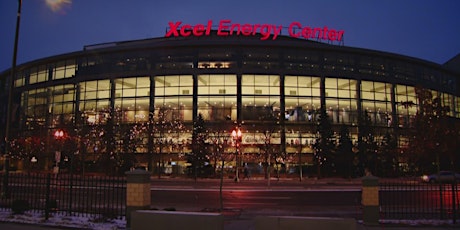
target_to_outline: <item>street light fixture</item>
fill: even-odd
[[[239,159],[238,159],[240,152],[240,144],[242,140],[242,133],[239,127],[236,127],[232,132],[232,137],[235,142],[236,152],[236,169],[235,178],[235,182],[239,182]]]
[[[59,142],[58,149],[55,153],[55,157],[56,165],[54,168],[54,173],[56,173],[56,175],[59,171],[59,166],[61,158],[62,148],[62,140],[65,139],[65,134],[63,130],[59,130],[59,129],[55,131],[54,134],[55,139]]]
[[[55,138],[58,140],[62,139],[64,136],[64,131],[62,130],[56,130],[54,134]]]

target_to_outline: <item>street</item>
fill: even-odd
[[[223,208],[244,215],[276,214],[281,215],[295,215],[326,216],[356,217],[360,214],[361,190],[359,183],[351,183],[334,185],[328,184],[314,184],[292,180],[279,182],[275,180],[267,186],[267,180],[248,180],[238,183],[228,182],[224,183],[223,190]],[[152,182],[151,197],[152,208],[161,209],[170,209],[195,211],[210,210],[217,210],[220,208],[219,197],[219,187],[216,180],[204,180],[194,183],[191,181],[180,182],[170,181],[154,181]]]
[[[362,187],[360,179],[349,180],[336,178],[334,179],[305,179],[301,181],[293,179],[271,180],[269,186],[266,180],[261,179],[255,180],[246,180],[236,183],[230,180],[225,181],[223,187],[223,210],[230,210],[236,215],[250,216],[263,215],[327,216],[332,217],[351,217],[357,219],[362,219],[361,191]],[[441,209],[450,213],[452,209],[451,191],[450,186],[444,184],[442,197],[439,192],[439,186],[427,186],[411,180],[401,180],[399,186],[382,188],[379,193],[381,212],[388,218],[396,219],[409,218],[438,218]],[[192,180],[165,180],[153,179],[151,190],[151,207],[157,209],[171,209],[189,211],[218,210],[220,206],[219,199],[219,180],[200,179],[196,183]],[[412,213],[408,210],[424,210],[423,213]],[[400,186],[406,183],[412,186]],[[457,190],[456,198],[460,195]]]

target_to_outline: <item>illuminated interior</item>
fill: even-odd
[[[242,162],[260,164],[264,161],[264,154],[270,151],[285,155],[284,159],[278,159],[287,165],[311,164],[320,111],[324,108],[336,134],[342,126],[347,126],[354,145],[359,138],[358,124],[360,116],[365,116],[374,128],[376,137],[381,139],[386,133],[401,130],[398,134],[399,147],[408,144],[404,131],[410,127],[417,112],[418,101],[415,92],[415,85],[420,83],[430,89],[434,95],[440,98],[443,105],[452,108],[447,115],[460,119],[460,98],[455,93],[454,76],[433,68],[406,62],[400,56],[390,57],[375,52],[373,57],[361,54],[359,50],[342,52],[335,46],[331,49],[301,48],[297,45],[284,47],[255,45],[235,46],[225,44],[225,39],[219,37],[221,44],[205,46],[201,43],[195,47],[185,45],[181,48],[161,47],[128,50],[124,49],[99,53],[83,54],[77,57],[55,58],[21,66],[14,81],[20,104],[15,121],[15,132],[35,136],[46,136],[57,128],[71,131],[88,160],[97,161],[106,155],[133,153],[136,157],[136,164],[148,165],[149,161],[161,159],[167,167],[187,167],[187,154],[192,152],[193,123],[198,117],[202,117],[208,129],[207,143],[214,155],[220,151],[227,154],[228,167],[236,166],[235,146],[230,134],[236,126],[240,126],[243,133],[241,144]]]

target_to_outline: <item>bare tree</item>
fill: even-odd
[[[156,149],[159,151],[157,152],[158,158],[158,178],[161,178],[161,175],[164,169],[164,157],[163,148],[168,145],[172,145],[171,138],[168,142],[168,137],[170,139],[174,133],[179,133],[186,128],[185,127],[180,116],[176,111],[166,107],[159,108],[156,120],[153,121],[153,132],[152,134],[154,137]]]

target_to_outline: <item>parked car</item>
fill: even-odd
[[[447,183],[460,182],[460,174],[450,171],[440,171],[439,173],[435,173],[430,175],[424,175],[422,176],[422,180],[423,182],[432,183]]]

